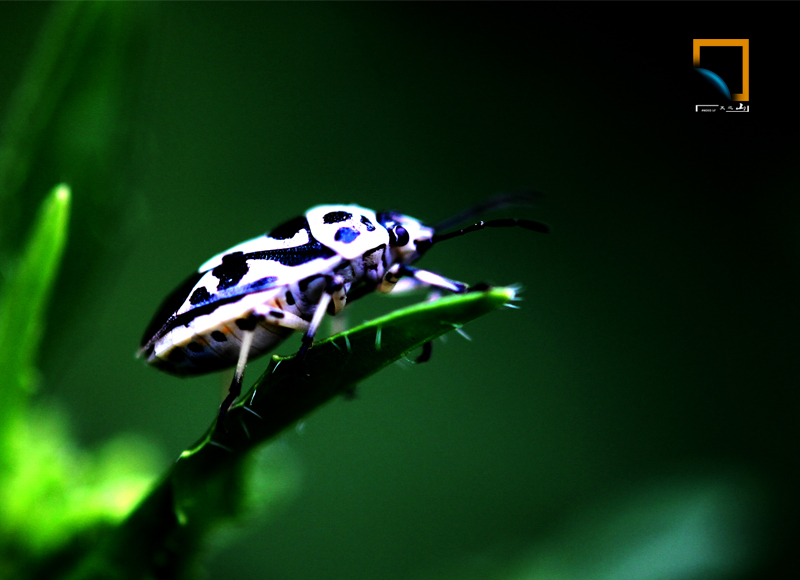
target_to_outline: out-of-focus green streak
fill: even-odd
[[[71,190],[66,184],[54,188],[43,202],[29,238],[0,295],[0,448],[0,563],[0,578],[41,577],[47,567],[74,556],[77,545],[94,543],[93,535],[100,527],[125,516],[152,480],[156,455],[148,442],[139,437],[121,436],[109,442],[96,454],[87,454],[74,442],[64,417],[57,411],[28,404],[36,385],[37,359],[48,317],[48,306],[66,244],[71,204]]]
[[[111,234],[119,238],[121,171],[124,147],[130,140],[127,122],[139,76],[130,72],[136,69],[140,36],[149,10],[112,3],[51,3],[19,77],[8,79],[15,85],[0,122],[0,386],[0,578],[42,578],[58,574],[70,560],[83,554],[86,547],[95,544],[103,528],[125,516],[152,481],[158,454],[144,437],[121,434],[87,452],[75,441],[67,417],[49,402],[31,400],[39,381],[39,357],[53,364],[53,330],[80,310],[56,306],[60,299],[77,305],[82,295],[73,288],[88,285],[88,271],[99,268]],[[73,207],[69,187],[59,184],[43,201],[41,192],[62,178],[81,192],[79,207]],[[65,255],[68,225],[72,232],[68,252],[81,257],[71,268]]]
[[[66,243],[70,208],[71,193],[68,186],[62,184],[54,188],[43,204],[29,240],[12,276],[4,286],[0,303],[0,368],[3,374],[3,387],[0,391],[0,428],[4,433],[12,418],[22,411],[24,403],[34,388],[35,359],[46,322],[46,309]]]

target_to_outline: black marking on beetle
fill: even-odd
[[[298,287],[301,293],[305,293],[308,289],[309,284],[317,279],[325,277],[323,275],[313,275],[299,281]]]
[[[255,259],[276,261],[287,266],[294,266],[301,265],[316,259],[326,259],[335,256],[335,252],[312,237],[309,232],[309,242],[299,246],[256,252],[252,252],[244,255],[245,259]]]
[[[226,342],[227,338],[225,334],[221,331],[216,330],[211,332],[211,338],[217,342]]]
[[[296,303],[293,295],[290,290],[287,290],[285,294],[285,299],[288,305],[293,305]]]
[[[353,217],[351,213],[343,211],[335,211],[327,213],[323,217],[323,223],[326,224],[338,223],[349,220]]]
[[[238,319],[234,322],[238,328],[243,331],[250,331],[254,330],[258,322],[258,318],[252,315],[247,318],[242,319]]]
[[[240,295],[233,295],[224,297],[214,296],[212,301],[177,315],[173,314],[155,334],[148,340],[146,354],[152,350],[154,344],[174,329],[180,326],[188,326],[195,318],[212,313],[221,306],[241,300],[244,297]]]
[[[381,252],[381,255],[384,256],[388,253],[385,252],[386,244],[381,244],[376,247],[366,251],[362,254],[362,258],[366,260],[368,257],[376,252]]]
[[[247,257],[240,251],[222,256],[222,263],[212,270],[212,274],[219,279],[217,290],[223,290],[236,285],[246,275],[249,270],[247,263]]]
[[[188,350],[189,350],[195,353],[199,353],[203,351],[204,347],[200,344],[196,342],[192,341],[187,346]]]
[[[349,227],[341,227],[335,232],[334,240],[342,242],[346,244],[352,243],[361,233],[353,228]]]
[[[273,310],[269,312],[271,316],[278,319],[282,319],[285,317],[284,313],[278,310]]]
[[[304,229],[309,230],[309,225],[307,219],[303,216],[299,216],[289,220],[278,226],[269,232],[268,237],[275,239],[281,240],[293,238],[300,230]]]
[[[242,290],[246,292],[249,291],[254,291],[271,287],[279,278],[275,276],[267,276],[246,285],[242,287]]]
[[[168,360],[174,363],[181,363],[186,359],[186,355],[181,348],[175,348],[168,354]]]
[[[200,304],[207,301],[212,297],[206,288],[201,286],[196,289],[192,294],[189,301],[192,305]]]
[[[361,223],[365,225],[367,229],[367,231],[371,232],[375,230],[375,226],[372,223],[366,216],[362,215],[361,218]]]
[[[253,282],[257,287],[234,285],[213,293],[209,301],[180,314],[175,313],[185,301],[192,290],[203,276],[205,272],[196,272],[166,299],[146,330],[141,345],[147,357],[152,353],[155,343],[175,328],[181,326],[187,326],[195,319],[201,316],[210,314],[223,305],[239,301],[246,295],[255,291],[265,290],[278,280],[266,282],[271,276]],[[221,274],[233,274],[226,271],[228,263],[243,263],[244,267],[249,269],[245,261],[258,259],[275,261],[287,266],[295,266],[319,259],[329,259],[337,253],[316,240],[309,232],[309,242],[299,246],[243,254],[238,252],[223,256],[223,263],[211,271],[216,277],[218,268],[222,270]],[[305,292],[310,281],[318,276],[312,276],[299,283],[300,292]],[[288,222],[279,228],[285,228],[284,234],[291,229]],[[307,220],[302,219],[307,226]]]

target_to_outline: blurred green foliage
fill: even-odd
[[[0,424],[6,425],[11,417],[16,415],[34,388],[35,356],[39,348],[46,322],[46,307],[66,241],[71,192],[67,186],[61,185],[54,189],[43,204],[32,234],[23,255],[3,286],[3,308],[0,312],[0,344],[5,345],[0,351],[0,366],[10,374],[10,381],[2,391]]]
[[[0,8],[2,132],[0,136],[0,277],[4,431],[0,491],[0,576],[59,577],[121,519],[169,456],[176,457],[212,420],[229,377],[213,375],[182,382],[134,361],[137,339],[162,297],[205,259],[319,203],[355,202],[377,209],[392,207],[433,223],[494,192],[530,185],[547,193],[541,207],[518,215],[552,222],[555,234],[529,239],[520,232],[487,232],[448,243],[425,256],[424,267],[470,282],[522,283],[523,308],[470,323],[471,342],[438,343],[427,367],[389,367],[366,383],[357,402],[329,404],[252,458],[262,492],[230,498],[263,506],[245,525],[227,525],[206,565],[209,577],[384,578],[756,579],[780,577],[794,561],[798,500],[796,351],[798,246],[798,144],[782,137],[791,133],[764,59],[753,61],[753,115],[724,120],[687,114],[673,71],[689,59],[683,22],[700,22],[702,9],[630,7],[616,20],[613,6],[581,6],[581,19],[540,6],[226,3],[74,3],[4,3]],[[758,52],[782,63],[780,20],[773,11],[770,33],[757,38]],[[365,299],[349,308],[351,326],[394,308],[386,301]],[[55,275],[67,222],[55,193],[42,197],[56,183],[70,183],[69,240]],[[626,25],[657,20],[664,35]],[[247,372],[252,381],[267,364],[256,360]]]
[[[39,193],[63,175],[83,185],[82,172],[88,171],[74,140],[69,144],[55,143],[69,116],[86,103],[84,91],[110,86],[91,74],[103,72],[93,67],[87,84],[75,82],[83,74],[90,42],[114,20],[96,6],[77,4],[48,7],[33,49],[21,62],[19,81],[7,96],[0,140],[0,363],[2,378],[0,404],[0,577],[36,577],[50,566],[60,566],[95,541],[102,528],[123,518],[152,480],[155,465],[152,446],[139,436],[119,434],[90,454],[75,441],[64,415],[56,406],[37,397],[42,382],[39,371],[40,350],[48,349],[53,331],[51,297],[59,294],[57,280],[65,248],[72,207],[70,187],[59,184],[44,200]],[[92,156],[107,154],[112,146],[92,141]],[[93,188],[82,188],[81,197],[101,184],[96,180]],[[92,209],[101,212],[102,201]],[[54,150],[59,163],[52,163]],[[118,60],[106,66],[118,66]]]
[[[36,577],[44,564],[64,557],[64,549],[73,550],[78,543],[86,549],[101,527],[121,520],[151,482],[154,466],[152,449],[138,438],[118,436],[93,455],[79,450],[60,412],[32,403],[37,381],[37,357],[47,325],[47,308],[67,238],[71,193],[67,185],[58,185],[45,199],[22,254],[13,266],[0,291],[0,368],[3,372],[3,387],[0,392],[0,482],[0,575],[11,578]]]

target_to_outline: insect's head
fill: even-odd
[[[412,217],[392,211],[377,213],[378,221],[386,228],[389,234],[389,248],[394,262],[405,263],[411,263],[430,247],[430,242],[434,234],[434,229],[423,224],[418,220]]]

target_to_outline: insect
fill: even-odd
[[[512,218],[484,221],[450,232],[446,230],[493,209],[531,202],[531,193],[499,195],[431,227],[412,217],[391,211],[378,213],[356,205],[320,205],[278,226],[266,234],[242,243],[208,260],[165,300],[144,333],[139,354],[158,369],[177,375],[196,375],[237,366],[227,397],[221,404],[219,422],[241,392],[242,377],[248,359],[268,353],[295,331],[304,332],[298,356],[304,358],[325,314],[337,315],[348,302],[372,292],[389,293],[403,279],[403,291],[418,288],[442,289],[456,293],[468,292],[468,285],[410,265],[439,242],[489,227],[518,227],[547,234],[549,227],[537,221]]]

